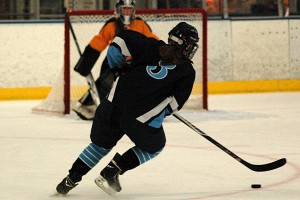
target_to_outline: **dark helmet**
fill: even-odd
[[[179,47],[182,51],[183,55],[190,59],[192,59],[198,48],[199,47],[197,43],[199,42],[198,32],[196,28],[190,25],[185,22],[181,22],[173,28],[169,33],[168,43],[171,45],[175,45]]]
[[[124,25],[129,25],[132,21],[134,19],[135,9],[135,0],[117,0],[116,4],[115,5],[115,9],[117,16],[118,14],[120,18]]]

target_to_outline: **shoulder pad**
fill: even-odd
[[[144,22],[144,24],[148,27],[151,32],[152,32],[152,29],[151,28],[146,21],[145,21],[140,17],[137,16],[135,19],[135,20],[139,20]]]
[[[134,18],[137,20],[143,20],[141,17],[137,16]]]
[[[117,21],[116,17],[113,17],[108,20],[106,22],[104,25],[104,26],[110,23],[115,22]]]

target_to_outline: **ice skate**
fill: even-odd
[[[77,186],[79,181],[81,181],[82,177],[77,173],[76,173],[71,176],[69,175],[66,177],[57,185],[56,190],[59,194],[65,195],[71,190]]]
[[[105,192],[110,195],[115,195],[116,192],[120,192],[122,188],[121,187],[119,180],[119,174],[121,173],[121,169],[120,168],[116,163],[120,158],[120,154],[117,153],[114,157],[112,161],[101,171],[100,176],[95,179],[95,183]]]

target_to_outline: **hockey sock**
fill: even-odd
[[[84,163],[80,158],[77,158],[75,162],[73,163],[72,167],[69,171],[69,176],[71,177],[74,177],[75,174],[78,174],[80,178],[76,179],[72,178],[72,181],[77,182],[81,180],[84,175],[88,173],[91,169],[91,168]]]
[[[138,166],[144,163],[157,156],[162,150],[162,149],[152,154],[149,153],[142,150],[135,146],[127,151],[122,155],[120,159],[117,163],[118,166],[122,169],[122,173],[121,174],[125,173],[127,171],[137,167]]]
[[[142,164],[152,159],[158,155],[163,149],[160,150],[154,153],[149,153],[145,151],[144,151],[139,148],[135,146],[135,147],[132,148],[132,149],[137,156],[139,160],[140,164]]]
[[[111,149],[105,149],[96,145],[93,143],[92,143],[88,146],[87,146],[79,156],[79,157],[85,164],[91,168],[92,168],[104,157],[109,153]]]
[[[72,167],[69,171],[70,174],[78,173],[82,176],[89,172],[101,159],[109,153],[111,149],[105,149],[96,145],[93,143],[90,144],[90,145],[85,148],[74,163]]]
[[[140,165],[139,161],[136,155],[132,149],[130,149],[124,153],[120,158],[120,160],[116,163],[121,169],[121,174],[123,174],[127,171],[132,169]]]

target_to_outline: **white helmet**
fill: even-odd
[[[118,0],[115,6],[115,10],[117,15],[119,15],[120,18],[124,25],[129,25],[132,21],[134,19],[135,9],[135,0]]]

